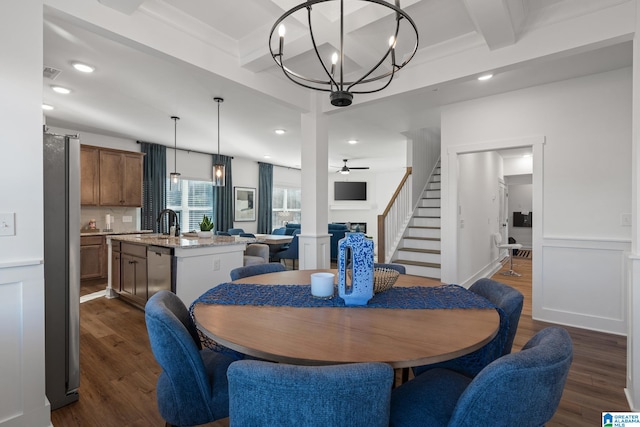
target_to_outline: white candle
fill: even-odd
[[[335,275],[331,273],[326,273],[315,273],[311,274],[311,292],[313,296],[323,298],[329,298],[333,296],[334,292],[334,279]]]
[[[110,219],[110,215],[108,214],[106,214],[105,218],[105,222],[107,230],[109,227],[110,229],[110,223],[111,223]]]

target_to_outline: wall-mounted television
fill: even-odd
[[[513,212],[513,226],[516,227],[532,227],[532,212],[527,212],[529,213],[525,214],[521,212]]]
[[[339,201],[341,200],[346,201],[350,201],[367,200],[367,182],[360,182],[348,181],[350,182],[334,181],[334,200]]]

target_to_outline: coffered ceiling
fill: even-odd
[[[329,166],[340,166],[346,157],[350,166],[370,166],[373,172],[405,167],[405,134],[427,127],[439,131],[439,107],[447,104],[631,65],[632,7],[635,3],[628,0],[405,0],[400,3],[416,23],[421,38],[417,55],[385,90],[373,95],[356,95],[352,107],[338,108],[330,106],[327,94],[303,89],[287,80],[269,55],[268,33],[278,16],[300,2],[293,0],[241,0],[230,2],[206,0],[45,0],[44,65],[62,71],[55,80],[43,78],[43,101],[56,109],[46,113],[47,125],[173,146],[173,115],[180,116],[177,135],[179,148],[208,152],[217,150],[216,95],[226,99],[221,106],[221,153],[298,168],[301,154],[301,115],[309,112],[317,95],[321,110],[327,114],[329,127]],[[356,6],[347,9],[347,61],[357,69],[366,68],[371,45],[380,38],[383,16],[368,2],[349,0]],[[296,62],[311,69],[313,55],[305,41],[303,22],[287,29],[287,40],[292,42],[291,55]],[[338,25],[336,10],[328,9],[319,18],[325,32]],[[73,61],[83,61],[97,68],[93,74],[79,74],[70,67]],[[72,92],[66,96],[51,91],[51,85],[67,86]],[[494,79],[480,83],[475,77],[486,71],[494,73]],[[322,49],[336,49],[334,40],[328,40]],[[274,129],[286,129],[285,135],[275,135]],[[346,143],[350,139],[359,140],[356,145]]]

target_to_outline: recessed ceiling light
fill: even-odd
[[[76,70],[85,73],[92,73],[96,68],[89,65],[82,63],[76,62],[71,65],[76,69]]]
[[[358,142],[358,140],[352,139],[347,141],[349,142],[347,143],[354,145],[352,144],[357,144]]]
[[[45,110],[53,110],[54,108],[53,106],[46,104],[42,104],[42,109]]]
[[[526,153],[528,154],[524,154],[523,156],[524,158],[528,158],[532,157],[532,154]]]
[[[484,81],[491,79],[493,76],[493,74],[484,74],[486,75],[479,76],[477,80]]]
[[[267,154],[267,155],[262,156],[266,159],[270,159],[271,157],[271,156]]]
[[[282,134],[286,133],[286,130],[282,129],[277,129],[276,128],[275,133],[279,135],[284,135]]]
[[[70,89],[60,86],[51,86],[52,90],[53,90],[58,93],[63,94],[68,94],[72,91]]]

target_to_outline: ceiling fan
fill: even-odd
[[[348,159],[343,159],[344,164],[345,165],[336,172],[338,172],[345,175],[350,173],[350,170],[365,170],[370,168],[368,167],[348,167],[347,164]]]

